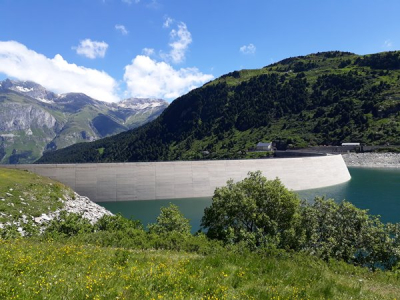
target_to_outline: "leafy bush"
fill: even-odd
[[[143,229],[143,226],[140,221],[136,220],[128,219],[119,214],[116,215],[104,215],[96,222],[95,227],[94,227],[96,231],[125,231],[129,229],[135,228],[136,229]]]
[[[325,259],[334,258],[358,265],[368,266],[373,268],[378,267],[392,268],[398,261],[400,257],[396,253],[396,237],[390,234],[388,227],[383,224],[376,216],[369,215],[367,210],[363,210],[359,209],[345,200],[339,204],[331,199],[326,200],[323,198],[317,197],[312,205],[306,205],[303,209],[303,228],[305,228],[307,233],[307,242],[303,245],[307,251]]]
[[[79,214],[74,214],[62,213],[58,219],[51,222],[45,232],[44,239],[50,237],[57,240],[70,239],[82,244],[94,244],[100,246],[106,246],[130,249],[161,249],[202,253],[202,254],[211,253],[216,249],[220,249],[221,245],[217,242],[208,240],[203,233],[195,236],[190,234],[191,226],[190,228],[189,220],[184,217],[177,206],[172,204],[168,207],[163,207],[156,223],[149,226],[149,231],[145,231],[140,221],[127,219],[119,215],[111,216],[105,215],[101,218],[93,225]],[[7,235],[11,235],[15,231],[10,231]],[[122,261],[118,258],[118,264]]]
[[[86,219],[81,216],[83,215],[73,213],[69,213],[62,211],[57,219],[53,219],[45,230],[45,234],[54,237],[58,237],[63,236],[70,237],[76,235],[95,231],[94,230],[94,226]]]
[[[253,249],[273,248],[290,249],[307,252],[327,260],[332,258],[354,264],[376,268],[392,269],[398,265],[400,260],[400,224],[384,224],[376,217],[368,214],[368,211],[359,209],[345,200],[339,204],[332,199],[316,198],[313,204],[301,203],[296,195],[285,188],[278,179],[268,181],[259,171],[250,173],[242,182],[235,183],[231,180],[227,182],[227,187],[216,188],[211,207],[205,209],[202,225],[203,229],[208,229],[207,236],[211,238],[220,240],[227,244],[241,244]]]
[[[207,234],[208,237],[218,239],[228,243],[246,242],[251,247],[255,247],[264,246],[297,249],[301,243],[304,235],[300,226],[300,201],[297,195],[284,187],[279,179],[269,181],[258,172],[249,172],[249,176],[242,181],[237,183],[229,180],[226,187],[217,188],[213,197],[211,207],[205,209],[201,224],[204,229],[208,229]]]
[[[191,231],[191,227],[188,218],[187,220],[179,210],[178,206],[171,203],[168,207],[162,207],[160,215],[158,216],[155,224],[150,224],[148,227],[151,233],[161,234],[166,233],[175,232],[187,235],[189,235]]]

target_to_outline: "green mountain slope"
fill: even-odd
[[[261,141],[278,141],[298,147],[326,144],[337,145],[343,142],[361,142],[369,144],[400,144],[400,52],[388,52],[362,56],[350,53],[337,51],[320,53],[287,59],[260,69],[236,71],[223,76],[177,99],[154,121],[136,130],[125,132],[115,136],[84,145],[78,145],[44,155],[38,162],[87,162],[142,161],[188,159],[200,159],[208,152],[207,158],[236,158],[245,156],[244,152]]]
[[[44,152],[63,148],[79,142],[85,142],[92,141],[122,132],[139,126],[154,119],[164,110],[168,103],[159,99],[138,99],[134,98],[126,99],[118,103],[109,103],[98,101],[80,93],[69,93],[60,95],[47,91],[44,87],[32,82],[12,81],[8,79],[0,82],[0,164],[30,163],[41,157]]]

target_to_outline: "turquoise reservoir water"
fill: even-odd
[[[352,179],[348,182],[339,185],[318,189],[298,192],[302,198],[312,199],[316,196],[321,195],[340,201],[344,199],[349,201],[359,208],[368,209],[371,214],[380,215],[383,222],[400,222],[400,169],[386,169],[364,168],[349,168]]]
[[[325,188],[297,192],[301,198],[311,200],[316,196],[324,196],[328,198],[332,198],[339,202],[345,199],[351,202],[358,207],[364,209],[369,209],[370,213],[376,215],[381,215],[382,222],[400,222],[400,169],[378,169],[356,168],[349,168],[352,178],[349,182],[342,184]],[[189,199],[155,200],[139,201],[117,202],[104,202],[100,204],[114,213],[120,212],[126,217],[140,220],[145,226],[149,223],[154,223],[160,212],[160,207],[166,206],[170,203],[176,204],[187,218],[191,220],[193,231],[199,229],[200,221],[203,214],[204,208],[211,204],[211,198],[191,198]]]

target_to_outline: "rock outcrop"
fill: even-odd
[[[68,197],[63,201],[65,206],[61,209],[56,211],[49,214],[43,214],[39,217],[34,218],[35,223],[42,225],[47,223],[56,218],[60,215],[61,211],[65,211],[69,213],[81,214],[83,218],[89,220],[92,224],[96,223],[99,219],[105,215],[113,215],[110,211],[92,201],[87,197],[75,193],[74,198]]]
[[[74,197],[64,196],[64,199],[60,199],[64,204],[62,208],[50,213],[43,213],[41,216],[37,217],[22,215],[19,220],[9,221],[4,223],[0,223],[0,230],[8,226],[15,226],[20,234],[23,236],[26,234],[23,228],[25,224],[31,222],[33,226],[37,226],[41,233],[43,232],[49,223],[53,220],[59,218],[60,214],[64,211],[68,213],[80,214],[84,218],[88,220],[92,224],[94,224],[101,218],[105,215],[113,215],[112,213],[103,207],[93,202],[87,197],[74,193]],[[8,217],[5,213],[0,213],[0,216],[7,218]],[[2,197],[0,201],[5,201]]]

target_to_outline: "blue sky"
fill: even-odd
[[[365,54],[400,49],[400,1],[394,0],[189,0],[0,0],[0,79],[9,78],[36,81],[54,92],[82,92],[99,100],[114,101],[129,97],[155,97],[171,100],[212,79],[235,70],[263,67],[284,58],[331,50],[349,51],[359,54]]]

